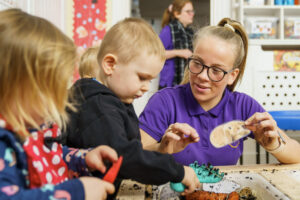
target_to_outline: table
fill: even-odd
[[[300,164],[291,164],[287,165],[283,164],[267,164],[265,165],[248,165],[222,166],[218,166],[221,172],[225,172],[226,174],[243,173],[251,173],[258,174],[266,180],[273,186],[281,192],[283,193],[286,199],[296,200],[300,200]],[[130,180],[124,180],[121,185],[116,200],[149,200],[160,199],[153,191],[159,187],[156,186],[146,185]]]

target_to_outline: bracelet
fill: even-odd
[[[284,149],[285,145],[285,141],[282,141],[281,137],[278,137],[279,145],[278,147],[272,150],[264,149],[268,152],[274,154],[280,152]]]

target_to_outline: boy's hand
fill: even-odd
[[[87,153],[86,158],[85,156],[86,163],[90,170],[98,170],[103,173],[105,173],[106,169],[106,167],[104,163],[104,160],[107,160],[111,162],[115,162],[118,160],[118,156],[115,150],[110,147],[105,145],[102,145],[97,147],[91,151]]]
[[[279,146],[278,137],[279,137],[277,131],[280,131],[278,127],[276,122],[268,112],[263,112],[265,113],[256,113],[250,117],[250,118],[245,121],[245,127],[251,130],[254,134],[256,140],[266,149],[275,149]]]
[[[107,193],[109,194],[113,194],[115,190],[114,185],[108,182],[107,182],[95,177],[82,177],[78,179],[82,182],[84,188],[85,194],[85,200],[92,200],[96,199],[99,200],[103,200],[107,198]]]
[[[183,183],[186,187],[182,195],[186,195],[186,194],[194,192],[197,189],[201,188],[201,183],[199,181],[197,176],[195,172],[191,167],[185,166],[184,165],[185,176],[184,174],[184,179],[182,181],[182,185]]]
[[[159,151],[163,153],[167,153],[171,154],[173,153],[177,153],[183,150],[188,144],[198,142],[200,138],[198,134],[195,129],[190,126],[189,124],[183,123],[174,123],[176,124],[171,124],[167,130],[162,138],[161,143],[160,141]]]

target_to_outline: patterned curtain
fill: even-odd
[[[104,36],[106,28],[106,0],[84,0],[86,1],[78,0],[74,0],[74,15],[73,38],[76,45],[85,49],[99,42]]]

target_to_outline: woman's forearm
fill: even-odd
[[[283,149],[283,150],[277,153],[274,153],[273,156],[275,156],[277,160],[281,162],[281,163],[290,164],[300,163],[300,145],[296,140],[289,138],[288,139]]]
[[[180,50],[174,49],[172,50],[168,50],[164,51],[166,52],[166,59],[170,59],[176,57],[178,57],[179,53]]]

